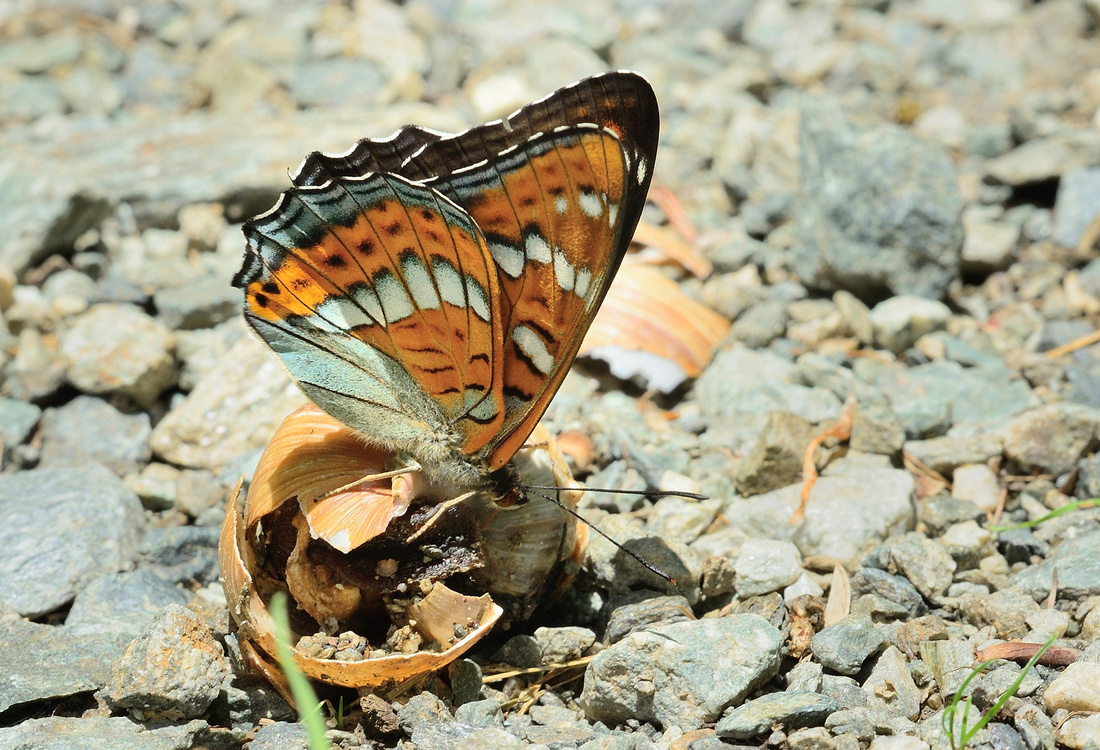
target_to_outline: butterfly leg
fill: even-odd
[[[319,501],[324,500],[353,488],[361,484],[392,478],[420,471],[422,468],[420,464],[414,461],[412,461],[406,465],[390,471],[379,473],[365,475],[349,483],[329,491],[323,494],[316,499]]]

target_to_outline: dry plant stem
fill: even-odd
[[[1051,588],[1048,596],[1044,603],[1044,607],[1047,609],[1053,609],[1056,603],[1058,587],[1058,569],[1055,567],[1052,572]]]
[[[848,396],[842,408],[841,414],[835,422],[813,438],[807,446],[804,457],[803,470],[803,485],[800,505],[790,519],[791,524],[799,523],[804,520],[805,510],[808,504],[812,489],[818,477],[818,471],[814,462],[814,454],[817,448],[827,439],[831,437],[842,441],[849,440],[856,409],[856,400],[854,396]]]
[[[588,656],[563,663],[557,663],[535,667],[511,670],[490,675],[483,676],[483,684],[490,684],[503,681],[514,677],[533,674],[540,674],[586,666],[596,657],[592,656]]]
[[[941,474],[932,469],[908,453],[903,452],[903,461],[905,469],[913,476],[916,484],[917,497],[921,499],[933,496],[951,488],[951,483]]]
[[[1078,338],[1063,345],[1047,351],[1045,356],[1052,359],[1078,350],[1092,345],[1100,341],[1100,329],[1090,334]]]
[[[851,603],[851,591],[850,580],[846,570],[842,565],[838,564],[833,569],[831,586],[823,618],[824,625],[828,626],[840,621],[850,613]]]
[[[976,658],[982,661],[992,660],[996,659],[1025,662],[1033,657],[1043,647],[1043,643],[1027,643],[1014,641],[991,646],[976,653]],[[1049,667],[1064,667],[1074,662],[1081,653],[1076,649],[1061,647],[1051,647],[1040,657],[1037,663]]]
[[[649,191],[648,199],[662,210],[671,225],[690,243],[695,243],[698,239],[698,233],[683,207],[682,203],[673,191],[663,184],[653,183]]]
[[[666,256],[680,265],[698,278],[707,278],[713,271],[713,267],[709,260],[691,245],[686,242],[676,233],[668,228],[654,225],[643,220],[639,222],[632,241],[640,244],[657,248]]]

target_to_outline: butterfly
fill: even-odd
[[[633,72],[611,72],[575,82],[510,115],[451,136],[411,125],[382,140],[363,139],[345,154],[310,153],[292,177],[293,184],[271,210],[245,223],[246,256],[233,284],[245,291],[245,319],[279,356],[310,400],[370,443],[391,450],[408,465],[417,464],[430,478],[466,487],[481,487],[510,461],[533,430],[565,376],[622,260],[641,214],[652,175],[659,133],[658,105],[650,84]]]

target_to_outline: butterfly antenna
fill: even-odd
[[[542,490],[575,490],[581,488],[528,485],[522,485],[520,489],[534,491],[531,493],[543,498],[549,500],[586,525],[593,531],[639,563],[645,568],[674,586],[678,585],[674,578],[647,561],[640,556],[612,538],[573,509],[561,502],[557,498],[539,491]]]
[[[663,491],[659,490],[631,490],[607,488],[602,488],[586,486],[579,488],[552,486],[524,485],[524,489],[552,491],[566,491],[574,489],[582,489],[586,492],[601,492],[658,498],[672,496],[701,501],[709,499],[709,496],[703,494],[672,490]]]

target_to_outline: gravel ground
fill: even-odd
[[[979,660],[1000,655],[964,692],[984,711],[1020,676],[1032,643],[1055,642],[971,746],[1002,749],[1100,748],[1100,508],[1079,508],[1036,525],[1003,530],[1100,493],[1100,345],[1091,343],[1100,311],[1100,7],[1098,0],[835,0],[666,0],[262,2],[0,0],[0,644],[0,748],[300,748],[305,741],[286,704],[263,682],[242,672],[218,578],[217,536],[229,491],[285,415],[304,401],[276,358],[244,330],[239,292],[228,284],[244,253],[240,222],[271,205],[307,151],[338,151],[409,122],[452,132],[503,114],[574,80],[614,67],[647,75],[662,102],[662,138],[654,180],[667,198],[647,207],[645,221],[670,228],[706,258],[710,271],[665,263],[662,271],[732,324],[701,376],[641,399],[651,373],[619,381],[591,361],[572,372],[547,415],[550,428],[586,436],[590,452],[576,474],[593,486],[698,488],[709,501],[589,494],[581,510],[606,533],[678,574],[675,588],[646,573],[608,543],[594,537],[575,585],[553,609],[481,643],[446,677],[394,701],[367,700],[332,737],[344,747],[475,748],[910,750],[951,747],[942,715]],[[849,396],[857,404],[851,432],[817,451],[823,469],[802,522],[792,524],[807,443],[837,421]],[[539,673],[479,684],[495,661],[524,667],[595,657],[549,680]]]

